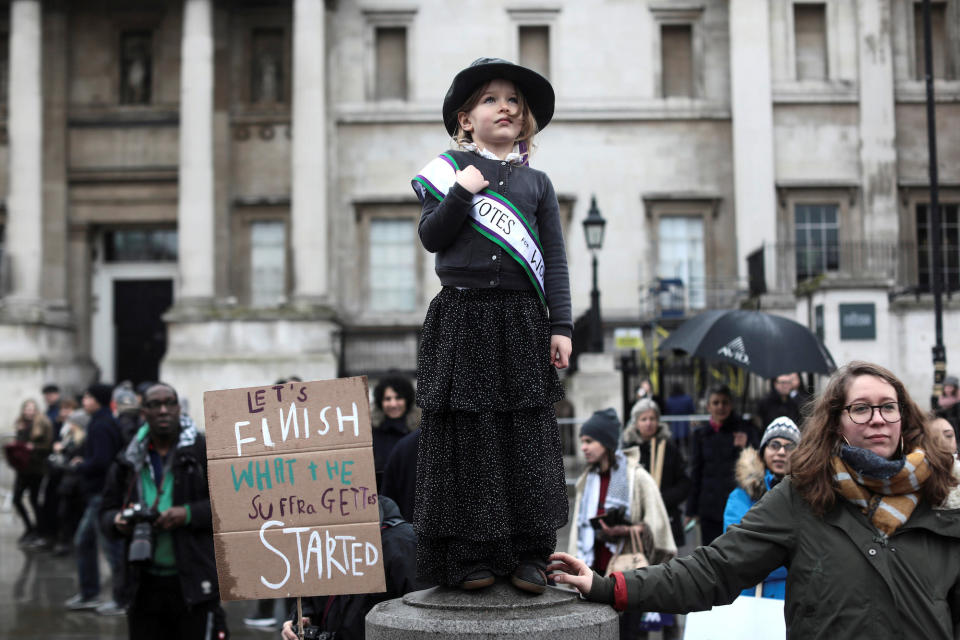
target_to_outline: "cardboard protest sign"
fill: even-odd
[[[385,587],[366,377],[349,378],[205,392],[204,398],[209,484],[212,508],[216,558],[221,597],[225,600],[383,592]]]

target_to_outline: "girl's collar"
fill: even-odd
[[[528,154],[525,142],[514,146],[514,150],[502,159],[486,149],[480,149],[476,144],[466,141],[459,145],[464,151],[471,151],[485,158],[497,161],[504,161],[511,164],[524,165],[528,165]]]

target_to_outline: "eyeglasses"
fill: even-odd
[[[164,407],[171,409],[177,407],[179,403],[177,398],[168,398],[161,400],[160,399],[154,400],[150,400],[143,403],[143,407],[147,409],[154,410]]]
[[[787,442],[785,443],[775,440],[768,443],[766,447],[770,449],[774,452],[778,452],[782,449],[786,452],[791,452],[797,448],[797,444],[793,442]]]
[[[870,405],[866,403],[856,403],[843,407],[847,412],[851,420],[856,424],[865,424],[871,421],[875,410],[879,410],[880,416],[885,422],[892,423],[900,422],[901,416],[901,408],[899,403],[895,402],[890,402],[879,405]]]

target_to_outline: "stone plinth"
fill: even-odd
[[[582,601],[574,592],[548,586],[545,593],[539,596],[520,592],[505,581],[499,580],[491,588],[470,592],[440,587],[408,594],[401,599],[394,599],[377,605],[366,617],[366,639],[371,640],[419,640],[427,636],[436,640],[450,639],[467,640],[502,638],[522,638],[526,640],[572,640],[576,639],[615,640],[619,638],[618,616],[611,607]]]

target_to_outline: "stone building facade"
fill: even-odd
[[[166,378],[199,409],[203,389],[260,384],[291,375],[312,378],[415,369],[418,326],[439,284],[415,235],[419,209],[408,181],[425,162],[449,145],[439,120],[440,102],[454,73],[478,56],[494,55],[522,62],[548,75],[557,90],[557,115],[539,140],[532,163],[552,176],[563,210],[575,316],[588,308],[592,271],[581,228],[593,193],[608,224],[598,272],[606,331],[647,324],[663,311],[654,283],[669,281],[680,314],[736,304],[747,296],[748,257],[762,247],[763,306],[820,329],[838,361],[865,356],[894,367],[921,396],[930,389],[932,330],[928,244],[926,142],[917,3],[912,0],[523,0],[233,0],[9,0],[0,13],[0,93],[5,136],[0,144],[3,244],[0,289],[0,415],[9,416],[48,379],[77,390],[99,374],[105,380]],[[958,234],[960,183],[960,0],[933,2],[940,173],[950,290],[960,289]],[[958,304],[947,301],[947,357],[960,351]],[[840,332],[847,311],[872,319],[873,334]]]

